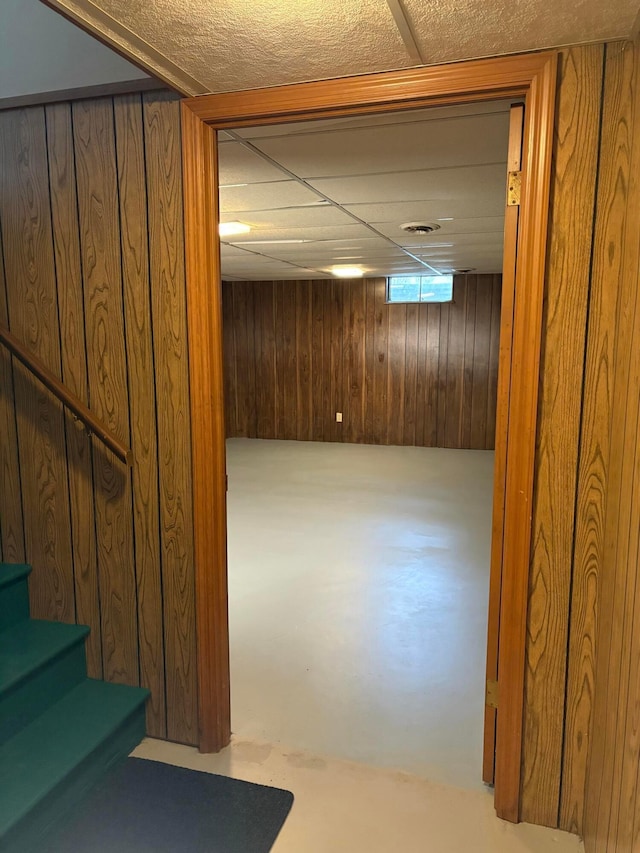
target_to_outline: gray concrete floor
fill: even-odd
[[[492,454],[483,452],[235,440],[229,441],[229,552],[233,735],[231,745],[217,755],[201,755],[193,748],[146,739],[134,755],[292,790],[296,801],[273,848],[276,853],[580,853],[584,848],[577,837],[541,827],[506,824],[494,816],[492,791],[479,784],[491,503]]]
[[[232,729],[239,736],[407,772],[459,787],[481,789],[482,732],[489,565],[493,456],[492,452],[237,439],[228,441],[229,505],[229,564],[232,685]]]

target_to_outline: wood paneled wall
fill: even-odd
[[[149,735],[197,744],[197,711],[190,435],[179,104],[172,95],[148,93],[0,112],[0,226],[3,248],[0,270],[0,319],[133,450],[134,466],[131,472],[80,427],[22,366],[0,351],[0,536],[4,560],[26,560],[34,566],[29,588],[33,615],[90,625],[87,652],[89,675],[149,687],[153,693],[146,712]]]
[[[640,465],[637,450],[640,427],[640,143],[640,45],[622,42],[563,50],[559,90],[541,392],[529,614],[522,818],[584,834],[587,853],[636,853],[640,848],[640,722],[640,596],[636,593],[640,562]]]
[[[571,696],[590,708],[591,718],[583,828],[587,853],[636,853],[640,848],[640,589],[640,455],[639,451],[640,423],[640,39],[635,42],[607,47],[605,67],[601,165],[598,188],[592,283],[592,308],[589,325],[585,396],[591,403],[582,437],[579,501],[579,538],[575,568],[583,583],[574,593],[574,608],[582,615],[572,632]]]
[[[240,282],[223,282],[224,334],[227,432],[231,436],[484,449],[494,447],[501,285],[501,275],[456,276],[452,304],[386,304],[384,279]],[[343,423],[336,423],[335,412],[342,412]]]

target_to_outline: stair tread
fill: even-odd
[[[49,792],[66,779],[79,764],[86,759],[138,709],[142,707],[150,692],[146,689],[86,679],[11,739],[0,747],[0,838],[12,826],[27,815]]]
[[[0,696],[13,688],[26,678],[54,659],[61,653],[80,641],[89,633],[89,628],[85,626],[37,620],[29,620],[13,626],[0,634]]]
[[[0,563],[0,589],[28,576],[31,571],[31,566],[27,564],[9,563]]]

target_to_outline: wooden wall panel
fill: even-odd
[[[0,531],[4,559],[30,561],[35,569],[32,590],[36,613],[90,624],[87,652],[90,675],[148,685],[153,693],[147,712],[148,734],[196,744],[197,730],[190,426],[185,304],[180,135],[177,100],[172,96],[134,95],[8,111],[0,115],[0,228],[9,280],[0,275],[0,321],[8,324],[134,451],[132,473],[75,424],[4,351],[0,351]],[[14,404],[13,386],[23,394]]]
[[[497,336],[499,329],[500,275],[456,277],[453,305],[390,305],[385,302],[385,279],[335,281],[225,282],[223,288],[225,358],[226,416],[229,436],[336,441],[358,443],[493,448],[493,435],[487,436],[487,423],[495,424],[496,368],[490,360],[497,358]],[[342,424],[335,421],[336,412],[343,412]]]
[[[161,532],[167,710],[167,732],[169,739],[189,743],[197,742],[197,682],[195,628],[195,594],[191,473],[190,415],[187,336],[179,105],[171,95],[143,95],[149,207],[150,269],[160,472],[160,528]]]
[[[136,578],[140,683],[151,690],[152,695],[146,709],[147,732],[152,736],[165,737],[167,731],[164,686],[164,660],[162,610],[162,590],[159,523],[159,500],[155,378],[151,322],[144,131],[141,98],[137,95],[115,98],[114,107],[118,176],[128,386],[137,390],[129,399],[133,461],[132,477],[134,526],[134,561]]]
[[[530,822],[557,826],[563,759],[563,703],[556,698],[563,695],[566,676],[569,607],[574,523],[574,496],[576,492],[581,408],[581,378],[584,360],[599,133],[603,56],[602,44],[565,51],[561,59],[558,116],[555,130],[551,213],[551,228],[543,328],[544,349],[542,359],[533,520],[525,696],[524,757],[522,799],[522,818]],[[579,752],[581,735],[573,731],[574,745]],[[576,797],[564,789],[565,798]]]
[[[92,410],[122,442],[130,445],[130,434],[119,221],[113,106],[110,100],[75,102],[73,108],[81,255],[83,264],[89,391]],[[96,520],[102,534],[98,539],[98,556],[102,633],[103,674],[108,680],[131,684],[139,684],[138,634],[133,543],[131,489],[127,470],[103,446],[93,443]]]
[[[579,673],[587,682],[593,707],[588,751],[586,799],[584,809],[584,834],[587,853],[614,850],[618,853],[631,853],[639,847],[640,799],[637,770],[640,763],[640,702],[639,669],[640,596],[636,593],[639,569],[640,455],[637,448],[640,423],[640,305],[638,298],[640,255],[637,236],[640,229],[640,43],[612,45],[606,47],[602,142],[593,266],[593,290],[602,310],[589,333],[589,378],[593,385],[585,389],[592,404],[601,404],[598,413],[588,421],[588,446],[583,442],[585,457],[583,538],[584,572],[596,593],[583,598],[583,607],[592,604],[583,623],[595,633],[595,668],[593,653],[578,659]],[[580,651],[585,647],[584,636],[577,637]],[[595,501],[595,483],[601,496]]]
[[[58,377],[61,372],[60,338],[49,195],[45,119],[43,107],[0,114],[0,160],[3,172],[0,208],[9,328],[30,350],[44,361]],[[25,518],[38,518],[38,524],[25,523],[26,557],[35,564],[29,583],[32,612],[37,617],[73,621],[75,616],[74,585],[63,408],[22,366],[16,364],[13,375],[21,473],[22,505]]]
[[[3,438],[0,442],[0,548],[3,562],[23,562],[25,558],[24,529],[22,506],[14,389],[11,355],[0,346],[0,434]],[[0,323],[8,328],[8,319],[1,233],[0,234]]]
[[[56,278],[65,285],[57,289],[62,357],[62,379],[75,395],[88,405],[88,386],[82,272],[81,267],[73,133],[70,104],[60,103],[45,108],[49,171],[49,177]],[[102,678],[102,635],[96,549],[93,472],[90,439],[84,427],[65,411],[65,419],[74,574],[76,621],[89,626],[91,630],[86,642],[87,671],[90,677]]]

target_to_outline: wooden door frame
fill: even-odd
[[[504,567],[500,611],[499,704],[496,741],[495,806],[499,817],[518,822],[520,813],[526,634],[542,318],[557,68],[557,51],[538,53],[198,97],[182,101],[182,135],[191,413],[193,459],[194,526],[200,751],[217,751],[228,744],[230,735],[229,667],[226,548],[226,474],[223,394],[221,275],[218,231],[217,129],[382,112],[510,97],[525,98],[526,108],[523,151],[521,225],[519,232],[511,363],[512,377],[506,431],[496,437],[496,448],[506,447],[507,466],[505,483],[502,561]]]

